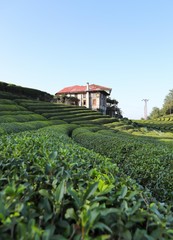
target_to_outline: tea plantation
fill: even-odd
[[[0,239],[19,240],[104,240],[169,240],[173,239],[173,211],[172,207],[173,195],[173,165],[172,132],[160,131],[153,127],[149,129],[145,126],[129,121],[120,121],[84,108],[27,99],[19,99],[10,97],[10,99],[0,99],[0,187]]]

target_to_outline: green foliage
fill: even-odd
[[[69,123],[82,122],[91,121],[89,122],[95,121],[93,122],[99,124],[116,121],[118,120],[114,118],[110,118],[110,116],[106,115],[102,115],[101,113],[84,108],[77,107],[69,105],[70,106],[57,104],[50,103],[46,103],[39,101],[35,101],[17,100],[16,102],[30,110],[43,115],[45,117],[51,120],[63,120]]]
[[[20,110],[22,111],[2,111],[0,112],[0,116],[15,115],[22,115],[20,114],[24,115],[33,114],[33,112],[24,110]]]
[[[155,107],[154,107],[151,112],[149,118],[153,119],[158,118],[162,115],[162,114],[159,108]]]
[[[5,99],[9,99],[13,100],[17,98],[18,98],[20,97],[16,94],[11,93],[9,92],[5,92],[1,91],[1,86],[0,88],[0,98]]]
[[[63,116],[63,114],[60,118],[65,120],[66,121],[70,123],[71,122],[73,122],[77,120],[78,121],[85,121],[87,120],[96,121],[100,119],[103,119],[104,117],[103,115],[99,115],[101,116],[92,114],[90,115],[86,115],[82,116],[84,115],[72,116],[74,117],[70,116],[71,117],[67,116]]]
[[[15,102],[11,100],[7,99],[0,99],[0,104],[14,104]]]
[[[155,125],[168,131],[171,127],[171,116],[164,118],[164,123],[159,125],[154,121],[147,122],[149,126],[145,126],[146,122],[141,123],[133,122],[127,119],[118,120],[84,108],[68,106],[33,100],[19,99],[12,101],[7,92],[7,98],[0,99],[0,136],[0,155],[1,159],[0,168],[0,239],[36,239],[40,240],[69,239],[79,240],[102,239],[140,240],[149,239],[154,240],[173,239],[173,215],[171,209],[168,205],[159,203],[153,196],[168,203],[172,201],[172,148],[164,146],[148,139],[145,141],[123,133],[120,131],[140,131],[146,134],[150,133],[150,128]],[[82,145],[102,154],[103,156],[79,146],[70,138],[71,136]],[[147,191],[127,175],[131,176],[148,189]],[[64,120],[76,122],[78,124],[65,124]],[[77,128],[79,124],[86,128]],[[111,129],[109,130],[101,124],[103,124]],[[13,89],[17,86],[8,86]],[[46,121],[44,117],[51,119]],[[19,134],[9,134],[19,132]],[[35,131],[30,130],[42,129]]]
[[[173,88],[171,91],[170,89],[168,96],[167,94],[164,100],[163,108],[163,112],[166,114],[170,114],[173,113]]]
[[[4,123],[0,123],[0,135],[2,134],[6,134],[15,133],[28,130],[34,130],[45,127],[53,125],[62,124],[64,123],[64,121],[60,121],[54,120],[56,121],[39,121],[23,122],[24,123],[20,122]]]
[[[113,105],[117,105],[118,103],[119,102],[115,99],[111,99],[109,96],[106,100],[107,103]]]
[[[111,99],[109,96],[106,100],[107,103],[106,114],[112,117],[116,117],[117,119],[122,118],[122,112],[120,108],[118,106],[118,101],[115,99]]]
[[[25,112],[26,108],[23,107],[15,104],[0,104],[0,111],[19,111],[24,110]]]
[[[116,133],[112,131],[104,130],[96,132],[95,133],[90,131],[89,128],[79,128],[74,130],[72,135],[73,139],[85,147],[93,150],[101,154],[112,158],[115,163],[117,163],[122,172],[125,173],[135,179],[141,184],[151,190],[154,196],[163,201],[172,201],[173,197],[172,192],[173,186],[172,163],[172,159],[173,153],[171,148],[153,141],[138,139],[131,137],[126,134]]]
[[[107,116],[102,116],[104,117],[92,120],[93,123],[101,124],[110,123],[117,121],[115,118],[110,118]]]
[[[159,116],[165,115],[169,115],[173,113],[173,89],[171,89],[170,91],[169,89],[169,93],[166,96],[164,100],[163,107],[160,109],[156,107],[154,108],[153,109],[149,117],[153,119],[154,118],[161,117]]]
[[[0,82],[0,89],[4,98],[8,98],[9,95],[9,99],[22,98],[24,97],[33,99],[37,99],[45,101],[50,101],[53,97],[53,96],[45,92],[39,90],[17,86],[16,85],[3,82]]]
[[[98,125],[98,123],[97,122],[93,122],[93,120],[77,120],[79,121],[76,120],[71,122],[72,123],[77,124],[81,126],[87,124]]]
[[[28,132],[1,137],[0,142],[1,165],[0,163],[1,177],[0,200],[0,235],[2,239],[37,239],[42,240],[65,239],[120,239],[125,240],[134,239],[138,240],[148,239],[155,240],[172,239],[173,235],[173,216],[169,207],[154,200],[152,202],[151,195],[147,192],[143,191],[139,185],[127,177],[118,177],[119,171],[117,166],[111,159],[107,158],[81,147],[73,142],[67,135],[71,135],[71,131],[77,126],[67,124],[65,125],[48,127],[34,132]]]
[[[18,114],[16,115],[8,115],[0,116],[0,123],[16,122],[22,122],[37,121],[43,121],[47,119],[42,116],[37,114]]]
[[[161,118],[150,120],[145,121],[143,120],[138,120],[134,121],[138,124],[138,127],[143,127],[154,130],[161,130],[163,132],[173,132],[173,118],[171,114],[170,117],[166,117],[168,116],[166,115]]]

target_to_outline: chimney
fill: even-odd
[[[87,91],[89,91],[89,82],[87,82]]]
[[[86,107],[89,108],[90,108],[90,99],[89,86],[89,82],[87,82],[86,95]]]

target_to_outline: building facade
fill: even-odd
[[[111,94],[111,88],[108,88],[103,86],[92,84],[87,83],[87,85],[85,86],[81,86],[77,85],[64,88],[55,94],[56,95],[58,96],[65,95],[69,97],[75,97],[79,100],[78,103],[79,106],[84,106],[87,108],[94,110],[98,110],[102,112],[104,114],[106,114],[106,101],[107,97]]]

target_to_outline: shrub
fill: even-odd
[[[159,199],[163,201],[172,201],[173,176],[172,175],[172,161],[168,160],[168,156],[173,156],[172,148],[163,146],[164,145],[157,143],[159,142],[155,140],[149,141],[148,139],[144,140],[133,138],[135,137],[130,137],[126,134],[123,134],[119,132],[114,134],[107,131],[102,131],[95,133],[89,131],[89,128],[78,128],[73,131],[72,136],[74,140],[86,148],[91,149],[101,154],[111,158],[115,161],[123,172],[135,179],[141,184],[151,190],[155,196]]]
[[[3,134],[7,134],[20,132],[28,130],[34,130],[45,127],[55,124],[57,124],[58,123],[51,121],[53,122],[49,121],[34,121],[30,122],[26,122],[22,123],[17,122],[7,123],[1,123],[0,126],[0,133]]]
[[[30,111],[26,111],[24,110],[22,111],[2,111],[0,112],[0,116],[5,116],[10,115],[14,116],[15,115],[22,115],[20,114],[25,115],[32,114],[34,113]]]
[[[64,125],[49,127],[33,132],[28,132],[1,137],[0,146],[2,176],[1,181],[0,197],[1,203],[0,234],[2,239],[83,239],[87,240],[92,239],[123,239],[127,240],[132,239],[136,240],[151,239],[162,239],[171,240],[173,236],[172,231],[173,223],[172,221],[173,215],[169,208],[166,204],[162,204],[153,199],[149,191],[145,191],[134,181],[126,176],[120,177],[117,165],[110,159],[83,148],[76,144],[68,136],[76,126],[68,124]]]
[[[22,122],[37,121],[43,121],[47,119],[42,116],[37,114],[18,114],[16,115],[8,115],[0,116],[0,123],[16,122]]]
[[[0,104],[0,111],[18,111],[22,110],[26,111],[27,110],[23,107],[18,105],[13,104],[15,105],[9,104]]]
[[[0,104],[3,104],[1,105],[6,104],[10,104],[14,105],[16,103],[14,101],[7,99],[0,99]]]

